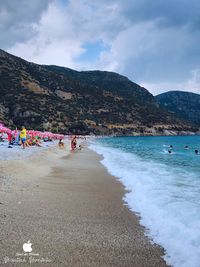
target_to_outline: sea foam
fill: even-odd
[[[146,227],[146,234],[156,243],[162,246],[166,252],[164,258],[168,264],[177,267],[200,267],[200,182],[195,173],[191,173],[182,168],[170,168],[165,164],[143,159],[135,154],[123,151],[117,148],[113,148],[93,143],[90,148],[103,156],[102,163],[112,175],[116,176],[120,180],[127,190],[124,200],[128,205],[131,210],[140,214],[140,223]]]

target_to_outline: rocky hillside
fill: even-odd
[[[200,95],[198,94],[188,92],[178,91],[171,91],[156,96],[156,98],[159,104],[167,110],[174,113],[176,116],[197,126],[200,126]]]
[[[50,130],[55,132],[83,134],[144,134],[142,133],[151,134],[156,131],[163,134],[163,129],[168,130],[195,130],[178,120],[169,112],[159,108],[154,98],[147,90],[132,82],[127,78],[116,73],[109,72],[95,71],[78,72],[70,69],[56,66],[48,66],[31,63],[0,50],[0,120],[4,121],[9,126],[19,126],[24,125],[28,128],[36,128],[40,130]]]

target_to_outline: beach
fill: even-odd
[[[82,150],[71,154],[68,149],[63,150],[53,147],[48,150],[21,160],[1,161],[1,183],[0,214],[1,218],[0,241],[0,266],[30,266],[30,262],[35,266],[114,266],[161,267],[167,266],[162,257],[165,251],[160,247],[154,244],[144,235],[144,228],[140,226],[138,217],[128,209],[127,205],[122,201],[125,191],[122,184],[109,174],[105,168],[100,164],[101,157],[86,147]],[[24,253],[22,246],[30,240],[32,244],[32,253]]]

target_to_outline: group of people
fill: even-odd
[[[82,149],[82,145],[80,143],[77,147],[77,138],[78,140],[77,136],[72,136],[71,139],[71,152],[76,152],[74,151],[80,150]],[[59,148],[61,148],[61,149],[65,147],[65,145],[63,139],[60,139],[58,143]]]
[[[171,144],[169,147],[168,153],[171,154],[172,154],[172,151],[173,147]],[[199,150],[198,149],[194,149],[196,150],[194,151],[196,155],[199,155]],[[187,150],[190,149],[188,145],[185,145],[184,148],[185,149]]]
[[[12,148],[12,145],[20,145],[25,149],[26,147],[35,146],[41,147],[42,146],[42,142],[38,136],[35,136],[27,135],[27,133],[26,129],[23,125],[20,131],[17,130],[17,128],[15,134],[9,133],[7,133],[8,139],[8,148]]]
[[[80,138],[82,137],[80,137],[75,136],[71,138],[71,151],[73,152],[77,150],[82,150],[83,146],[81,144],[77,145],[77,139]],[[85,136],[84,138],[83,136],[82,139],[86,140]]]
[[[24,126],[22,126],[21,131],[15,130],[15,133],[8,132],[7,135],[8,143],[8,147],[11,148],[12,148],[12,145],[22,145],[24,149],[26,145],[26,130]]]
[[[35,135],[37,134],[31,134],[28,130],[28,135],[26,129],[23,125],[20,131],[16,129],[14,132],[9,131],[7,134],[8,144],[8,148],[12,148],[13,145],[21,145],[24,150],[26,147],[35,146],[41,147],[42,145],[42,141],[46,142],[47,141],[52,141],[49,137],[45,138],[47,137],[40,138],[42,137]],[[71,139],[71,151],[73,152],[77,150],[81,150],[82,148],[81,143],[78,147],[77,145],[77,141],[78,137],[76,136],[72,136]],[[60,137],[63,139],[59,139],[58,145],[60,149],[65,147],[65,144],[63,140],[64,137]]]
[[[83,147],[80,143],[78,146],[77,142],[77,139],[82,138],[83,140],[83,137],[85,141],[87,139],[84,137],[71,136],[70,138],[71,140],[71,152],[74,152],[80,150],[78,151],[82,150]],[[58,143],[59,148],[61,148],[61,149],[65,147],[65,145],[63,139],[60,139]]]

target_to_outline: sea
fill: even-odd
[[[90,148],[103,156],[102,163],[107,169],[109,173],[113,175],[125,186],[126,192],[124,197],[124,201],[132,211],[139,215],[141,225],[145,226],[146,233],[154,243],[161,245],[165,250],[165,254],[164,258],[168,264],[177,267],[200,267],[200,154],[195,153],[196,149],[200,151],[200,136],[163,136],[161,137],[113,137],[101,138],[91,141]]]

